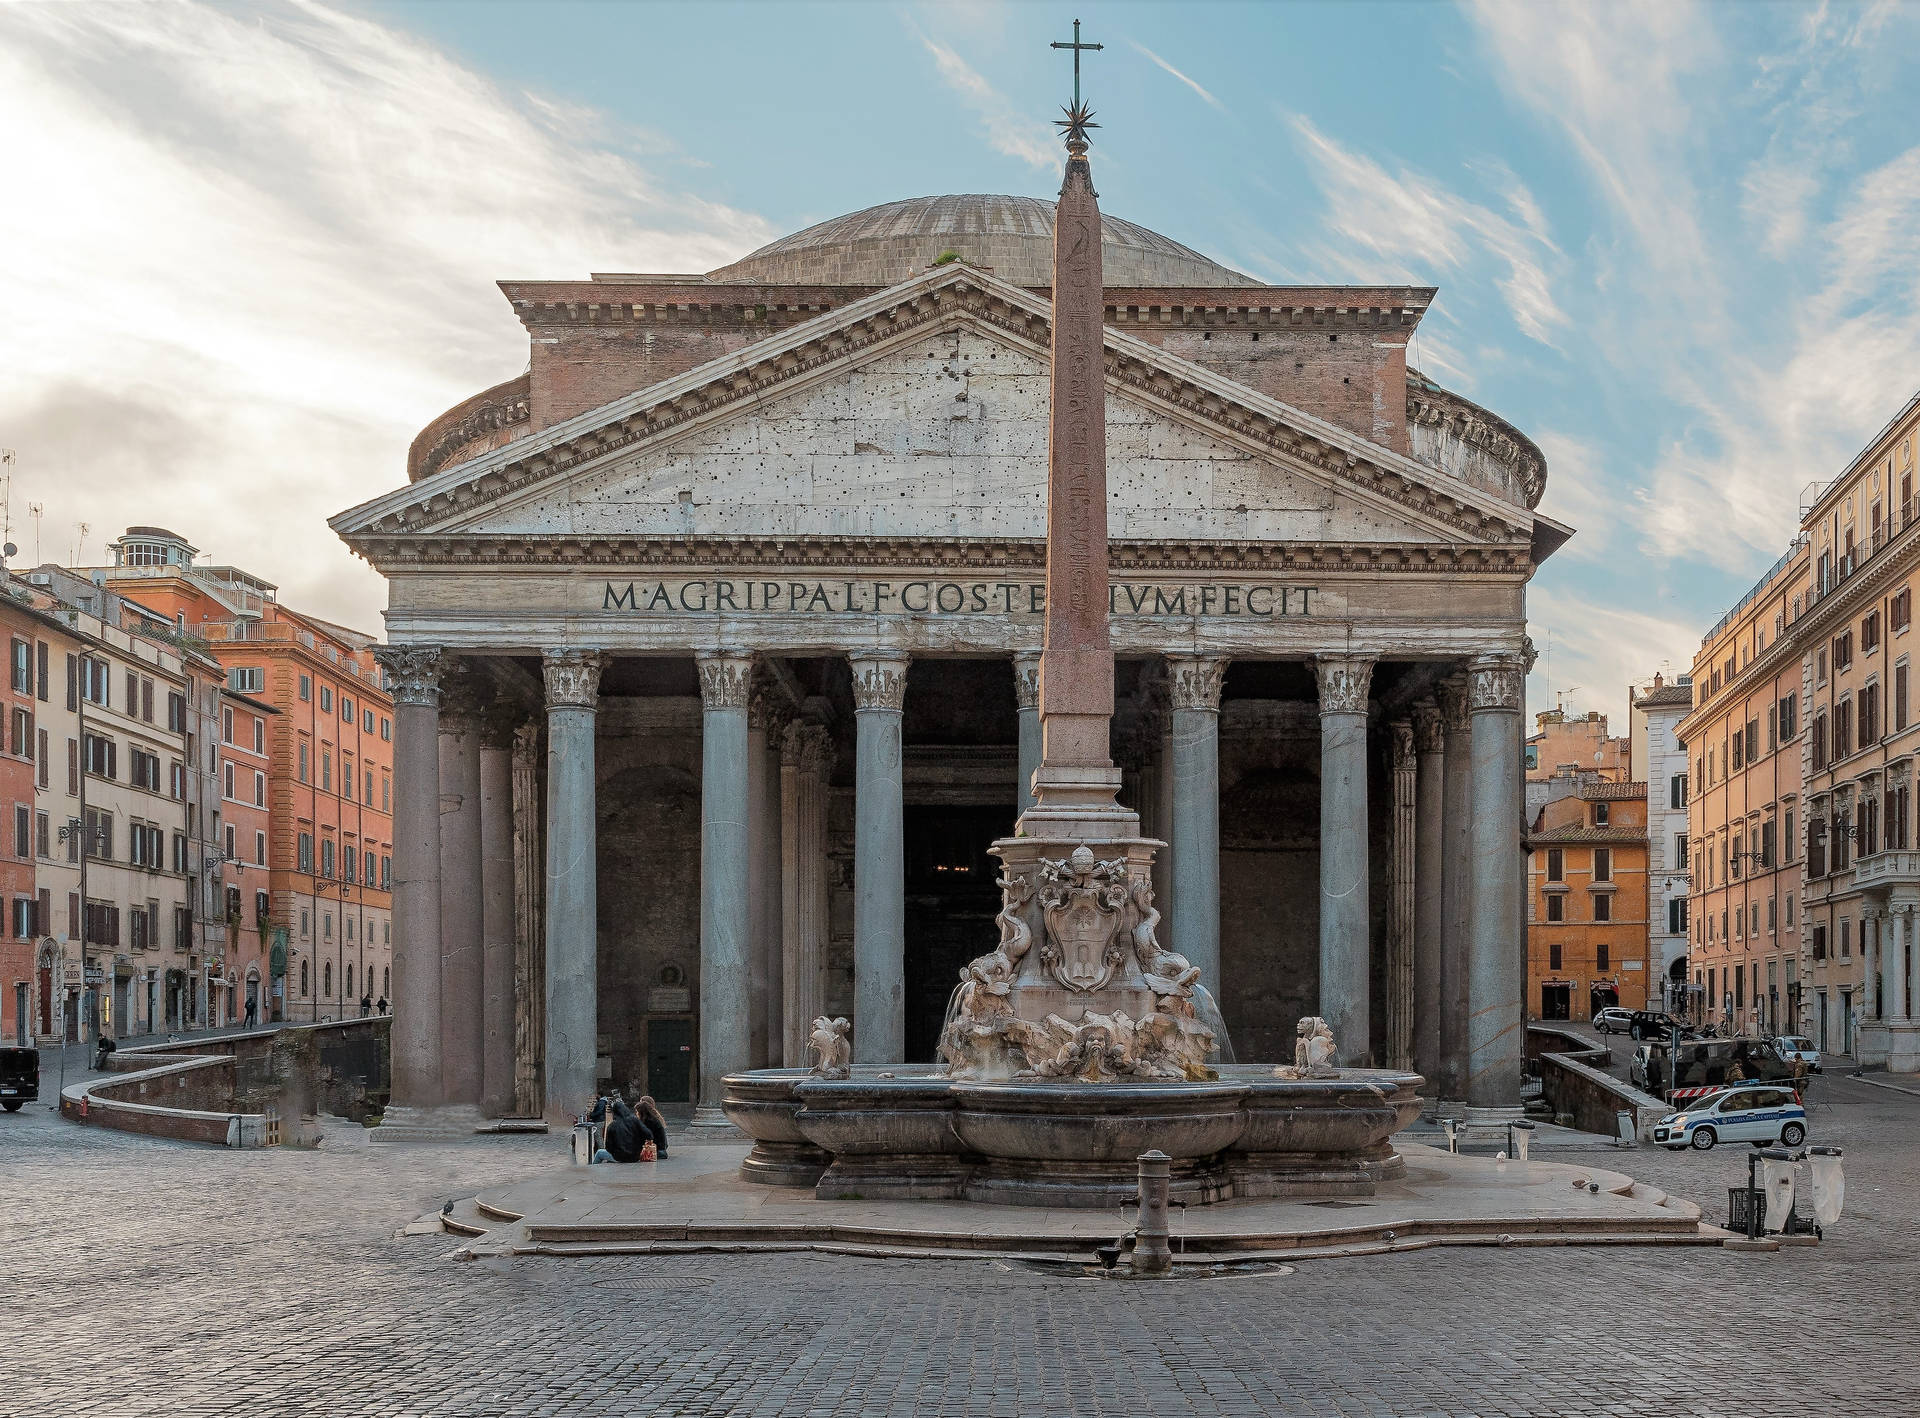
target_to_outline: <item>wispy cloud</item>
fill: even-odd
[[[661,186],[635,156],[650,143],[571,106],[513,93],[405,33],[312,2],[228,10],[198,4],[0,7],[0,113],[15,200],[0,203],[0,251],[16,274],[0,339],[8,443],[21,453],[14,495],[46,502],[45,556],[63,556],[77,520],[92,522],[91,555],[119,524],[156,521],[282,582],[283,595],[320,613],[376,629],[385,588],[326,531],[324,516],[402,481],[406,444],[422,424],[458,399],[525,366],[526,340],[492,283],[502,275],[579,273],[595,269],[703,270],[737,257],[773,234],[759,218]]]
[[[1569,319],[1555,296],[1551,271],[1564,263],[1538,204],[1513,172],[1493,162],[1479,164],[1479,175],[1499,188],[1506,212],[1472,200],[1405,166],[1394,170],[1333,140],[1302,115],[1289,120],[1326,206],[1327,258],[1340,264],[1332,274],[1347,275],[1355,250],[1379,258],[1368,278],[1397,274],[1408,280],[1432,279],[1440,267],[1463,272],[1489,256],[1500,270],[1493,280],[1516,324],[1530,338],[1550,346]]]
[[[1535,588],[1529,591],[1529,632],[1540,655],[1528,686],[1530,703],[1535,710],[1556,705],[1555,694],[1564,694],[1567,709],[1599,709],[1613,717],[1612,732],[1623,733],[1627,684],[1643,680],[1662,667],[1684,672],[1691,665],[1702,627],[1687,620],[1643,612],[1560,589]]]
[[[1059,166],[1059,152],[1047,126],[1028,117],[950,47],[922,33],[919,39],[932,57],[941,78],[971,107],[982,123],[989,145],[995,150],[1047,172]]]
[[[1129,44],[1158,67],[1187,87],[1209,105],[1222,112],[1226,111],[1225,105],[1209,90],[1154,51],[1136,40],[1129,39]]]

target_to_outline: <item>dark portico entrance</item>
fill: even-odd
[[[999,905],[995,860],[986,851],[995,840],[1010,834],[1016,811],[1012,802],[1003,807],[908,806],[905,811],[906,890],[905,1031],[907,1061],[932,1061],[947,1005],[961,969],[973,958],[992,949],[997,938],[994,921]]]

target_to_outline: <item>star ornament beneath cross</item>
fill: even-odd
[[[1094,112],[1084,103],[1077,100],[1072,106],[1062,106],[1067,118],[1053,122],[1064,130],[1066,145],[1072,156],[1084,156],[1090,144],[1087,131],[1101,126],[1091,121]]]

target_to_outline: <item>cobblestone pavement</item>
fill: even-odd
[[[988,1260],[921,1262],[747,1254],[451,1263],[452,1237],[394,1238],[405,1222],[449,1198],[538,1170],[560,1139],[494,1139],[442,1146],[379,1146],[342,1133],[316,1151],[224,1152],[68,1125],[40,1106],[0,1120],[0,1415],[378,1414],[951,1415],[1125,1414],[1560,1415],[1912,1414],[1920,1411],[1920,1377],[1909,1360],[1920,1257],[1920,1097],[1835,1078],[1815,1117],[1813,1140],[1847,1147],[1848,1213],[1823,1246],[1752,1257],[1711,1249],[1459,1249],[1300,1264],[1293,1272],[1132,1283],[1042,1272]],[[1623,1153],[1621,1168],[1724,1214],[1725,1187],[1745,1177],[1745,1147],[1704,1154]]]

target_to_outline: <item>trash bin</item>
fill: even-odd
[[[1618,1144],[1625,1147],[1636,1146],[1638,1139],[1637,1120],[1635,1112],[1629,1108],[1616,1111],[1616,1122]]]
[[[1513,1160],[1523,1162],[1527,1161],[1531,1137],[1536,1125],[1529,1121],[1516,1121],[1508,1125],[1508,1155]]]
[[[1843,1150],[1835,1147],[1812,1148],[1809,1159],[1815,1219],[1822,1228],[1833,1225],[1840,1217],[1844,1205],[1845,1188],[1842,1162]]]
[[[1767,1197],[1764,1191],[1751,1191],[1745,1185],[1729,1188],[1728,1219],[1727,1229],[1735,1234],[1744,1236],[1749,1234],[1748,1204],[1751,1199],[1756,1209],[1756,1220],[1751,1232],[1756,1234],[1764,1227],[1767,1209]]]

